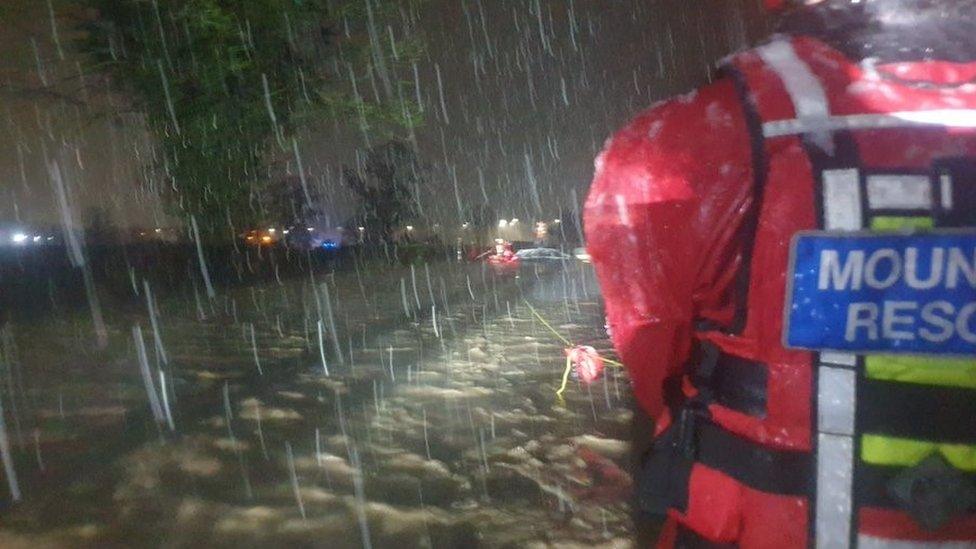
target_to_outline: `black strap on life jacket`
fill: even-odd
[[[733,434],[712,422],[702,422],[698,427],[697,446],[697,458],[700,463],[723,472],[753,489],[774,494],[800,496],[808,493],[810,478],[810,456],[809,452],[772,449]]]
[[[933,167],[936,175],[946,174],[950,176],[953,182],[951,199],[953,204],[961,206],[946,210],[942,208],[940,200],[932,201],[937,210],[932,214],[936,221],[936,225],[940,227],[976,227],[976,208],[963,206],[976,204],[976,159],[970,157],[945,158],[935,162]]]
[[[976,391],[971,389],[902,383],[862,378],[858,387],[857,432],[945,443],[976,444],[976,421],[944,421],[948,418],[976,418]],[[802,483],[799,477],[811,474],[782,463],[792,463],[792,458],[773,455],[763,446],[729,435],[714,423],[701,423],[698,428],[698,462],[711,466],[754,488],[775,493],[791,492],[782,485],[789,482]],[[700,365],[692,376],[693,383],[699,388],[705,402],[718,404],[755,417],[761,417],[765,414],[766,365],[725,353],[705,341],[704,350],[696,359]],[[906,468],[867,464],[859,460],[855,493],[859,505],[895,509],[900,507],[888,494],[888,482]],[[725,450],[762,464],[762,471],[758,472],[725,457]],[[755,475],[783,475],[796,478],[772,485],[750,480]],[[967,477],[976,486],[976,473],[968,473]],[[676,417],[683,413],[679,405]]]
[[[938,442],[976,445],[976,390],[970,389],[897,382],[863,378],[858,388],[857,407],[857,432],[877,434],[900,438]]]
[[[760,491],[775,494],[799,496],[809,494],[811,478],[811,456],[809,452],[772,449],[732,433],[711,421],[707,406],[711,401],[706,391],[700,391],[698,396],[672,404],[672,424],[656,438],[652,447],[644,457],[638,476],[638,503],[643,511],[664,515],[668,509],[687,510],[688,486],[692,468],[697,463],[721,472],[743,484]]]
[[[674,549],[738,549],[738,544],[714,542],[703,537],[694,531],[679,524],[677,528]]]
[[[702,396],[702,400],[708,403],[715,403],[752,417],[765,418],[767,410],[767,394],[768,366],[762,362],[741,357],[725,352],[707,340],[698,343],[698,349],[691,375],[691,380]]]
[[[739,334],[744,330],[748,319],[748,300],[753,254],[760,216],[765,197],[768,177],[768,160],[762,126],[762,120],[757,108],[751,98],[746,77],[731,65],[723,68],[722,74],[731,78],[742,107],[750,141],[753,178],[752,187],[752,199],[748,211],[744,217],[737,236],[742,247],[741,251],[742,257],[740,267],[736,275],[735,294],[735,317],[729,333]]]

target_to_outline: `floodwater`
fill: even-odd
[[[611,547],[631,545],[629,451],[632,399],[627,373],[613,366],[590,386],[572,379],[559,399],[568,346],[589,345],[612,358],[592,267],[566,254],[546,266],[524,264],[517,275],[458,260],[487,251],[498,238],[520,248],[542,243],[565,251],[584,246],[581,211],[601,143],[647,105],[712,80],[714,62],[767,32],[759,2],[615,1],[356,0],[219,2],[82,0],[1,0],[0,69],[4,79],[0,160],[0,547]]]
[[[442,261],[413,267],[349,269],[231,290],[202,308],[188,295],[154,295],[155,330],[148,310],[108,318],[110,349],[89,355],[78,341],[91,339],[83,313],[6,327],[4,406],[17,406],[8,423],[22,503],[6,507],[0,529],[2,547],[458,547],[629,546],[632,528],[629,514],[630,480],[627,470],[631,399],[625,372],[610,367],[602,379],[587,387],[571,380],[562,400],[555,395],[565,367],[564,345],[539,317],[566,339],[609,353],[598,292],[589,265],[569,263],[543,269],[524,267],[518,277],[496,275],[482,265]],[[140,339],[158,402],[152,406],[140,366]]]

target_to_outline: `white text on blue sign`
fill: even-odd
[[[792,272],[792,295],[789,305],[787,342],[788,346],[812,349],[970,355],[976,353],[976,234],[939,233],[872,236],[868,235],[840,236],[827,233],[803,234],[796,239]]]

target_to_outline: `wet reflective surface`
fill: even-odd
[[[590,386],[571,379],[560,401],[567,347],[587,344],[611,359],[598,290],[585,256],[581,210],[602,144],[622,124],[654,102],[709,81],[714,62],[766,30],[759,3],[731,2],[707,6],[674,0],[294,0],[4,0],[0,5],[0,436],[0,547],[425,547],[624,546],[630,544],[628,453],[632,400],[625,372],[612,366]],[[506,261],[485,259],[499,245]]]
[[[439,262],[413,268],[403,267],[335,273],[304,279],[234,290],[200,318],[191,298],[156,295],[157,332],[148,318],[109,319],[111,362],[86,357],[82,345],[71,361],[69,350],[78,339],[66,317],[8,329],[5,350],[23,388],[15,388],[18,423],[9,426],[24,503],[6,509],[0,540],[6,545],[101,546],[394,546],[417,547],[522,546],[558,542],[627,545],[631,527],[628,511],[630,480],[627,474],[630,397],[624,372],[613,369],[590,387],[572,382],[562,402],[554,395],[564,369],[563,344],[531,312],[524,299],[564,337],[606,351],[601,311],[590,267],[580,264],[524,269],[517,277],[496,275],[481,265]],[[162,398],[163,421],[155,421],[138,363],[138,337],[127,337],[131,323],[139,323],[150,371],[165,372],[152,380]],[[336,324],[319,339],[317,302],[329,309],[320,316]],[[410,316],[386,303],[399,303],[405,294]],[[305,303],[307,317],[294,314],[296,303]]]

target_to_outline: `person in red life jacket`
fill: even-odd
[[[761,46],[729,58],[715,83],[644,111],[610,140],[599,158],[584,214],[588,248],[603,290],[610,336],[629,371],[638,405],[655,420],[653,443],[635,479],[639,508],[668,517],[658,544],[665,547],[976,547],[976,339],[976,0],[828,0],[783,8],[778,34]]]
[[[520,264],[519,257],[515,254],[512,243],[499,237],[495,242],[492,251],[487,257],[487,262],[495,273],[503,275],[512,275],[517,274]]]
[[[493,255],[494,258],[498,258],[500,260],[506,260],[511,259],[514,255],[512,243],[501,239],[496,239],[494,247],[495,252]]]

